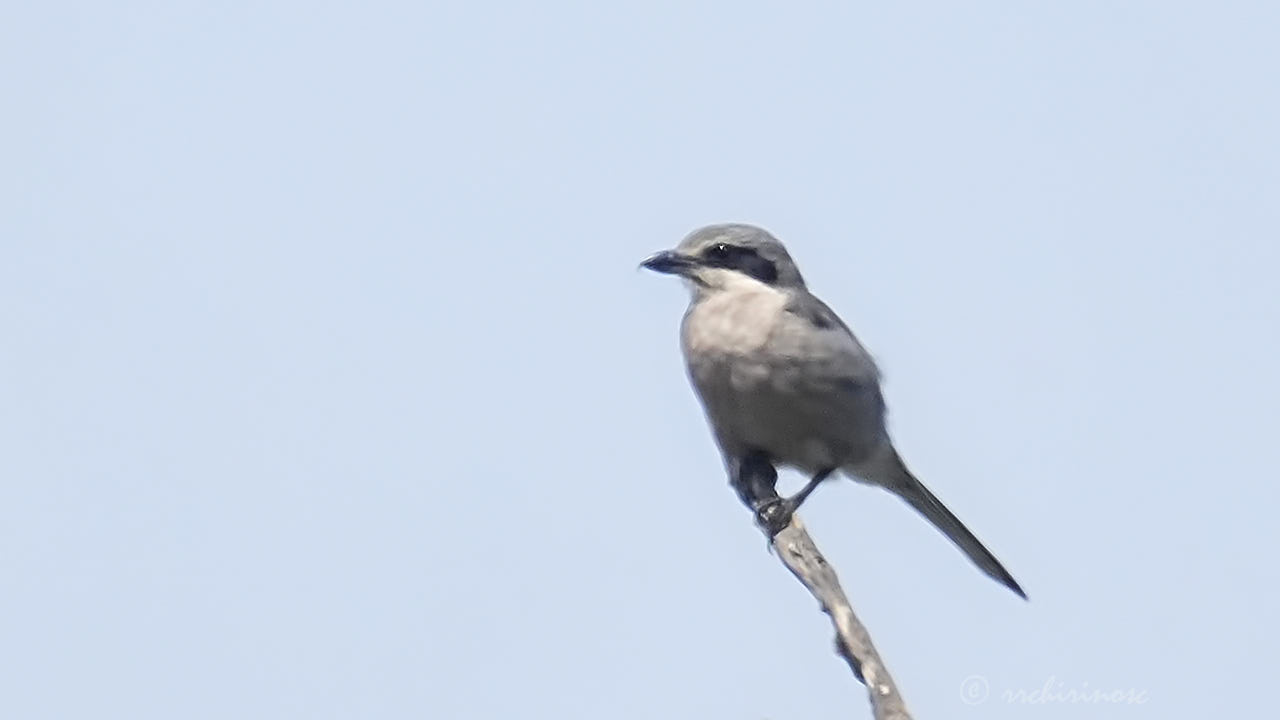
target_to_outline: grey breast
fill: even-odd
[[[855,463],[876,448],[883,436],[883,406],[875,363],[843,324],[819,301],[764,295],[718,302],[713,298],[694,305],[686,315],[682,336],[691,377],[723,452],[733,457],[758,448],[781,462],[809,471]],[[816,318],[815,313],[825,311],[829,318]]]

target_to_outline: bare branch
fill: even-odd
[[[777,471],[765,456],[757,453],[743,458],[731,472],[731,483],[744,504],[755,512],[757,523],[769,539],[776,554],[791,573],[808,589],[831,619],[836,632],[836,650],[846,660],[856,676],[868,689],[875,720],[912,720],[890,675],[872,643],[869,633],[856,616],[841,587],[835,571],[822,554],[793,510],[796,505],[796,498],[784,502],[776,492]],[[815,478],[811,486],[821,481],[823,475]],[[807,486],[800,499],[813,488]]]
[[[770,539],[779,559],[819,602],[822,608],[830,617],[836,632],[836,648],[868,690],[875,720],[910,720],[910,715],[889,673],[873,644],[869,633],[855,614],[840,585],[835,571],[821,553],[797,516],[792,516],[791,522]]]

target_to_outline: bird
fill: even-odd
[[[689,378],[702,407],[732,484],[746,502],[754,506],[762,521],[772,513],[775,533],[821,483],[837,473],[896,494],[955,544],[980,570],[1025,600],[1028,596],[1001,563],[957,517],[906,467],[886,428],[886,407],[877,363],[842,319],[825,303],[809,291],[798,268],[782,242],[761,227],[734,223],[705,226],[687,235],[674,249],[657,252],[643,260],[640,267],[682,278],[691,296],[681,324],[680,340]],[[810,481],[790,499],[777,497],[775,465],[807,473]]]

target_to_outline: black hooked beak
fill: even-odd
[[[661,251],[650,256],[641,262],[641,267],[661,273],[688,276],[696,269],[697,265],[695,260],[687,256],[671,251]]]

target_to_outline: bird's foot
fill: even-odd
[[[753,503],[753,508],[756,514],[756,522],[760,527],[768,532],[770,538],[775,536],[790,524],[795,512],[797,505],[792,499],[774,496]]]
[[[835,468],[828,468],[820,471],[796,494],[788,498],[782,498],[773,493],[767,497],[754,500],[752,506],[756,513],[758,526],[768,531],[771,538],[790,524],[795,513],[815,489],[834,472]]]

